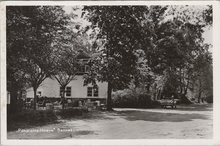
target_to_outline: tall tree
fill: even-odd
[[[135,54],[136,50],[141,49],[141,42],[146,44],[149,40],[148,39],[142,31],[143,26],[142,22],[144,19],[146,13],[148,13],[148,7],[144,6],[85,6],[83,10],[87,12],[85,18],[92,23],[91,27],[96,33],[94,40],[94,47],[102,53],[97,57],[95,62],[99,64],[99,68],[97,70],[98,80],[104,81],[108,82],[107,105],[107,109],[110,110],[112,109],[111,102],[111,94],[113,89],[122,89],[128,87],[136,69],[137,56]]]
[[[55,59],[54,64],[54,71],[53,76],[58,82],[60,84],[61,94],[62,107],[64,110],[64,103],[65,99],[66,87],[71,81],[75,79],[75,76],[79,70],[80,64],[80,63],[77,59],[78,51],[76,51],[83,47],[77,39],[77,34],[68,29],[68,30],[62,32],[62,36],[58,36],[60,37],[53,43],[54,50],[53,54]]]
[[[188,90],[192,84],[192,75],[193,61],[199,54],[203,52],[204,40],[202,37],[203,30],[207,25],[206,21],[203,17],[203,10],[207,10],[205,6],[202,10],[195,7],[181,6],[170,6],[162,8],[166,8],[165,15],[161,15],[163,19],[155,19],[154,23],[156,20],[160,20],[159,23],[155,23],[156,25],[153,26],[153,30],[154,34],[153,41],[154,47],[147,52],[149,60],[149,65],[154,72],[162,75],[167,78],[165,78],[164,82],[169,82],[163,85],[167,88],[171,89],[165,89],[164,87],[165,92],[172,91],[185,96]],[[153,20],[154,13],[157,13],[158,9],[156,10],[151,16]],[[159,7],[159,12],[161,9]]]
[[[76,55],[73,55],[75,54],[64,52],[66,53],[59,54],[61,55],[56,62],[55,73],[53,76],[58,82],[60,84],[61,94],[62,107],[64,110],[64,103],[65,99],[66,87],[71,81],[75,79],[75,76],[79,69],[79,64],[77,60]]]
[[[54,71],[53,64],[53,60],[51,57],[51,53],[46,53],[44,50],[44,54],[40,55],[38,60],[34,60],[33,58],[29,58],[25,59],[21,62],[21,68],[20,70],[25,74],[25,78],[28,84],[33,88],[34,94],[34,101],[33,108],[36,109],[36,105],[37,91],[38,88],[44,80],[52,75]]]
[[[7,83],[13,82],[14,86],[19,84],[16,74],[21,72],[27,80],[24,82],[28,81],[27,83],[32,86],[35,92],[34,97],[34,108],[36,108],[36,91],[39,86],[44,79],[49,76],[52,70],[50,64],[52,61],[50,56],[52,51],[51,45],[54,39],[57,35],[57,32],[66,29],[66,26],[69,20],[68,16],[66,16],[62,8],[57,6],[8,6],[7,9],[7,68],[8,74],[14,78],[7,78]],[[10,85],[13,85],[8,83],[8,89],[11,89]],[[11,98],[17,99],[16,94],[12,94],[16,96]],[[16,90],[12,91],[10,92],[16,92]]]
[[[212,63],[212,58],[211,53],[206,50],[204,53],[199,55],[195,60],[193,64],[194,68],[193,69],[193,82],[194,87],[193,89],[195,93],[196,91],[195,95],[198,100],[198,103],[200,103],[201,98],[212,96],[213,96],[213,86]]]

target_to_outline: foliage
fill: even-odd
[[[212,5],[208,5],[208,7],[203,13],[204,16],[203,16],[205,20],[205,21],[210,27],[212,25],[213,21],[213,14]]]
[[[98,76],[98,80],[108,82],[108,101],[107,107],[111,110],[111,89],[123,89],[128,86],[136,69],[136,65],[137,57],[135,54],[136,50],[141,48],[141,42],[145,42],[143,43],[146,44],[148,37],[142,37],[146,35],[142,32],[142,28],[141,21],[144,19],[145,11],[147,14],[148,10],[146,6],[85,6],[83,10],[88,12],[85,18],[92,23],[91,28],[96,34],[94,40],[94,47],[100,52],[101,52],[99,56],[94,59],[94,66],[97,66],[95,71]]]
[[[69,20],[68,19],[61,7],[55,6],[8,6],[7,9],[7,67],[8,75],[13,78],[8,78],[8,90],[12,92],[17,92],[13,87],[9,86],[13,84],[17,85],[29,84],[27,85],[32,86],[35,92],[35,98],[36,96],[36,91],[37,89],[45,78],[49,77],[53,70],[52,66],[53,58],[51,58],[52,48],[51,46],[52,42],[58,34],[57,32],[66,29],[66,26]],[[18,97],[12,97],[13,99]]]
[[[89,44],[88,43],[87,36],[82,34],[80,34],[80,30],[75,30],[73,29],[75,25],[79,25],[77,24],[71,23],[71,27],[59,33],[60,35],[56,37],[57,38],[53,41],[53,45],[54,67],[53,77],[57,80],[60,85],[62,91],[61,95],[61,99],[64,100],[66,91],[66,87],[71,81],[75,79],[75,76],[79,73],[80,67],[84,67],[84,63],[79,60],[80,57],[83,53],[88,51]],[[64,109],[64,105],[63,103],[63,107]]]
[[[91,22],[91,27],[93,31],[92,36],[94,41],[93,45],[101,54],[93,60],[94,66],[92,70],[96,73],[89,73],[91,83],[96,81],[91,78],[95,77],[99,80],[108,82],[113,90],[128,88],[132,80],[136,86],[145,85],[148,91],[154,88],[161,88],[158,91],[167,96],[175,93],[175,96],[182,95],[186,96],[188,89],[192,88],[193,70],[193,63],[199,54],[203,54],[205,45],[202,36],[205,27],[212,24],[212,6],[206,6],[199,8],[195,6],[127,6],[88,6],[84,7],[85,18]]]
[[[33,87],[36,96],[36,91],[45,78],[54,76],[63,88],[72,80],[73,80],[79,65],[76,57],[79,49],[91,54],[90,67],[90,72],[85,77],[85,84],[91,83],[95,86],[97,81],[108,82],[108,90],[107,107],[111,110],[111,94],[113,90],[122,90],[129,87],[133,82],[136,88],[142,86],[147,90],[147,93],[155,99],[163,94],[167,96],[174,94],[177,96],[185,97],[190,90],[197,92],[199,98],[202,96],[212,97],[212,60],[211,54],[207,49],[211,47],[204,43],[202,36],[205,27],[212,25],[212,6],[206,6],[202,7],[194,6],[171,6],[84,6],[82,16],[89,21],[91,25],[81,30],[81,24],[71,21],[76,17],[72,12],[68,17],[60,6],[11,6],[7,7],[7,90],[11,92],[12,104],[15,103],[19,92],[30,86]],[[91,33],[83,34],[83,30]],[[92,44],[86,39],[90,37]]]
[[[124,90],[120,90],[113,93],[113,107],[126,108],[150,108],[155,107],[159,105],[157,102],[152,100],[150,95],[142,90],[136,90],[126,89]]]
[[[61,88],[63,91],[62,98],[64,98],[65,94],[65,89],[68,84],[73,80],[74,80],[76,74],[79,69],[79,64],[77,60],[77,51],[75,50],[79,49],[78,47],[80,46],[75,37],[77,37],[76,34],[69,29],[64,30],[62,33],[53,43],[53,48],[54,46],[53,53],[54,58],[53,67],[54,67],[53,78],[55,78],[58,82],[60,84]]]
[[[212,61],[212,57],[210,53],[211,52],[205,51],[204,53],[199,55],[195,60],[194,63],[193,78],[194,92],[195,90],[197,94],[195,95],[198,99],[198,102],[200,102],[201,97],[206,98],[211,102],[212,99],[211,98],[213,95],[213,72]]]
[[[168,6],[166,12],[164,12],[163,19],[157,23],[153,27],[154,36],[152,42],[154,47],[146,52],[148,60],[148,65],[155,74],[157,76],[163,76],[160,81],[162,86],[161,90],[163,95],[168,96],[174,95],[177,97],[182,95],[186,96],[188,89],[192,88],[193,76],[194,61],[199,54],[203,54],[206,44],[203,43],[204,39],[202,37],[203,29],[208,25],[204,17],[202,17],[203,13],[206,8],[203,8],[203,10],[197,8],[196,10],[194,6]],[[157,13],[158,9],[156,11],[151,13]],[[158,81],[156,85],[158,87]]]

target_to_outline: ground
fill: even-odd
[[[36,127],[29,129],[19,129],[15,131],[8,132],[8,138],[11,139],[69,139],[73,138],[80,139],[167,139],[171,138],[182,139],[206,139],[212,138],[213,134],[213,129],[212,131],[213,124],[212,117],[213,109],[211,104],[205,104],[203,105],[199,105],[177,106],[177,109],[118,109],[114,109],[115,111],[111,112],[91,111],[87,116],[66,120],[60,120],[59,123]]]

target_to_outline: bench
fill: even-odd
[[[160,101],[162,109],[163,108],[167,108],[165,107],[170,106],[172,108],[176,108],[176,102],[177,104],[176,100],[172,99],[163,99]]]

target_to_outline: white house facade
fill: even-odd
[[[97,86],[93,87],[95,86],[89,84],[85,86],[84,87],[84,82],[83,75],[87,72],[89,67],[88,66],[87,64],[90,58],[88,55],[82,52],[78,56],[78,61],[83,62],[84,65],[82,66],[81,67],[79,71],[75,77],[75,79],[70,82],[66,87],[65,91],[65,98],[80,99],[106,99],[107,97],[107,82],[96,82]],[[60,85],[56,79],[48,78],[46,78],[37,90],[37,95],[40,96],[45,96],[49,98],[60,98],[61,96],[61,92]],[[26,90],[26,97],[29,98],[33,98],[34,96],[34,92],[32,88],[30,88]]]
[[[84,86],[83,84],[83,80],[84,80],[82,75],[77,75],[74,80],[73,80],[67,85],[66,90],[65,97],[68,98],[77,98],[82,99],[80,98],[89,99],[105,99],[107,96],[107,83],[105,82],[97,82],[97,87],[95,88],[91,85]],[[58,98],[62,97],[60,95],[61,89],[60,91],[60,86],[56,79],[55,79],[48,78],[44,80],[41,85],[37,90],[37,95],[41,96],[45,96],[49,98],[51,97],[54,98]],[[27,98],[32,98],[34,97],[34,93],[32,88],[28,88],[26,94]]]

